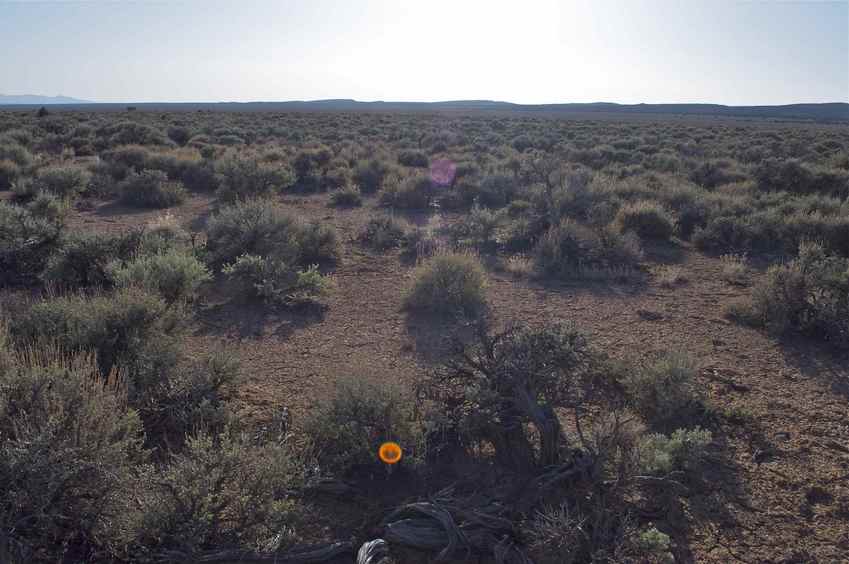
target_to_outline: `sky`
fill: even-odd
[[[480,99],[528,103],[568,102],[773,104],[849,101],[849,0],[800,2],[711,0],[417,0],[292,0],[38,1],[0,0],[0,94],[63,95],[103,102],[188,101],[265,101],[352,98],[360,100],[425,101]]]

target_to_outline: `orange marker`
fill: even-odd
[[[384,442],[379,448],[378,454],[380,459],[385,463],[391,465],[397,464],[402,459],[402,449],[399,444],[392,442]]]

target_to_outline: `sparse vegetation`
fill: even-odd
[[[435,256],[418,268],[414,276],[414,281],[405,298],[406,306],[414,310],[426,310],[443,313],[473,315],[479,314],[486,306],[486,275],[478,259],[472,255],[459,253],[448,253]]]
[[[849,333],[849,135],[840,124],[698,119],[614,119],[594,113],[565,120],[539,113],[243,112],[153,112],[141,104],[132,112],[0,112],[0,219],[0,562],[109,563],[279,559],[317,545],[349,559],[357,550],[348,539],[383,538],[399,563],[430,559],[549,563],[666,562],[677,560],[830,561],[841,557],[844,505],[839,454],[846,438],[840,410]],[[384,440],[401,444],[403,460],[390,468],[376,457]],[[790,535],[802,548],[795,557],[774,540]],[[806,464],[802,489],[791,483],[801,459]],[[796,508],[801,519],[763,519]],[[814,515],[816,535],[795,529]],[[767,460],[770,472],[749,470]],[[744,527],[750,542],[735,542]]]

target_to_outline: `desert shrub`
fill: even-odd
[[[247,201],[224,207],[209,219],[207,247],[211,263],[217,267],[233,262],[244,253],[271,258],[289,265],[305,266],[310,264],[332,262],[339,257],[338,239],[334,230],[330,227],[315,223],[306,224],[276,206],[263,201]]]
[[[10,160],[0,160],[0,190],[9,190],[16,181],[21,175],[20,167],[17,164]]]
[[[189,128],[181,126],[172,126],[168,128],[167,133],[168,137],[177,144],[181,146],[185,146],[191,138],[193,134]]]
[[[731,162],[722,160],[708,160],[702,162],[691,171],[689,175],[689,180],[708,189],[712,189],[724,184],[729,184],[746,179],[745,175],[735,171]]]
[[[284,212],[281,208],[262,201],[249,201],[223,207],[210,217],[207,228],[208,234],[207,246],[211,263],[219,267],[226,263],[234,261],[244,253],[265,256],[272,256],[290,263],[296,262],[300,252],[298,238],[302,225],[294,216]]]
[[[478,339],[455,358],[451,359],[425,382],[426,395],[434,401],[437,413],[466,447],[482,453],[492,453],[497,461],[508,468],[524,471],[559,464],[572,456],[566,445],[576,445],[561,424],[558,413],[582,409],[583,404],[596,394],[614,401],[614,387],[609,385],[603,358],[593,351],[585,337],[571,325],[552,324],[537,328],[511,327],[501,333],[489,334],[482,325],[478,330]]]
[[[101,373],[108,374],[116,365],[120,368],[126,381],[131,401],[144,395],[148,378],[160,378],[159,373],[174,364],[177,348],[174,338],[181,326],[183,315],[179,309],[171,308],[159,297],[131,287],[108,295],[100,295],[89,298],[76,295],[61,297],[36,303],[25,313],[12,320],[11,331],[19,343],[27,343],[43,341],[54,342],[67,351],[94,351]]]
[[[293,163],[298,188],[303,191],[313,191],[322,187],[322,178],[333,158],[333,153],[328,147],[319,147],[314,149],[299,151],[295,156]]]
[[[643,201],[628,203],[622,206],[616,215],[614,222],[616,227],[623,232],[632,231],[643,239],[664,240],[670,238],[674,231],[675,222],[669,212],[656,202]]]
[[[220,182],[220,177],[216,175],[215,169],[209,161],[204,160],[202,161],[185,161],[181,165],[179,178],[186,188],[193,191],[210,192],[217,190]]]
[[[380,203],[385,206],[403,209],[423,209],[428,207],[431,203],[435,195],[435,188],[431,179],[426,176],[409,177],[400,182],[385,186],[380,195]]]
[[[697,427],[693,429],[678,429],[667,435],[657,433],[644,436],[640,444],[640,468],[648,475],[665,476],[675,471],[685,471],[697,468],[704,454],[705,447],[712,441],[712,435],[710,431]]]
[[[311,222],[302,226],[298,235],[299,254],[297,264],[303,266],[313,264],[330,264],[338,260],[340,251],[337,233],[333,227],[316,222]]]
[[[749,277],[749,270],[746,261],[746,255],[732,254],[725,254],[720,256],[721,270],[721,278],[728,283],[736,285],[747,285]]]
[[[803,243],[799,249],[799,256],[788,264],[772,266],[753,288],[750,300],[746,303],[733,306],[731,314],[752,324],[765,327],[778,334],[794,331],[825,341],[839,348],[849,347],[849,260],[827,254],[823,247],[814,243]]]
[[[45,282],[71,289],[98,287],[109,288],[112,282],[108,270],[109,264],[116,260],[127,260],[139,249],[141,234],[134,231],[118,236],[108,236],[97,234],[72,234],[57,252],[50,257],[42,277]]]
[[[419,262],[430,258],[438,254],[445,252],[448,248],[440,238],[436,235],[432,229],[416,227],[410,230],[405,234],[403,242],[403,254],[406,259]]]
[[[162,171],[150,170],[145,170],[138,174],[132,173],[122,183],[120,188],[122,201],[133,206],[163,208],[181,204],[185,199],[186,194],[185,189],[180,181],[169,181],[166,174]]]
[[[691,240],[699,250],[716,252],[743,251],[752,247],[753,229],[749,223],[743,218],[723,216],[711,219],[704,227],[696,228]]]
[[[37,174],[36,179],[36,183],[40,189],[52,193],[61,198],[73,199],[86,190],[91,177],[90,173],[83,168],[64,166],[66,167],[52,167],[40,169]]]
[[[9,142],[0,142],[0,160],[8,160],[23,168],[27,168],[31,166],[34,160],[33,156],[27,148],[16,142],[10,140]]]
[[[223,272],[229,278],[246,284],[256,297],[260,298],[268,303],[285,304],[299,303],[312,300],[326,294],[329,289],[329,280],[320,273],[316,265],[312,265],[301,271],[279,260],[253,255],[246,254],[237,258],[235,262],[223,266]]]
[[[529,213],[533,206],[530,201],[524,200],[514,200],[509,203],[507,210],[508,215],[512,218],[516,218],[520,217]]]
[[[187,250],[191,244],[192,238],[189,233],[180,226],[178,220],[167,211],[165,214],[148,222],[138,234],[139,240],[137,249],[139,254],[154,254],[166,252],[172,249]]]
[[[362,197],[359,190],[355,186],[334,192],[331,196],[330,201],[331,205],[339,207],[356,207],[362,205]]]
[[[194,256],[182,251],[172,250],[161,253],[141,256],[123,264],[113,265],[109,272],[110,277],[117,287],[139,287],[158,294],[168,303],[191,300],[196,296],[199,285],[212,279],[205,265]]]
[[[849,193],[849,174],[839,169],[824,169],[812,167],[795,159],[782,160],[772,158],[763,160],[756,168],[753,173],[760,189],[768,191],[784,191],[801,194],[815,192],[830,194],[840,197],[846,197]]]
[[[142,427],[137,415],[126,407],[126,397],[120,381],[113,373],[106,385],[101,381],[94,361],[84,356],[66,357],[55,349],[6,354],[7,362],[0,371],[0,463],[0,535],[22,562],[62,562],[86,560],[96,553],[104,558],[124,556],[123,550],[135,533],[133,497],[137,469],[147,458],[142,448]]]
[[[377,250],[382,251],[400,246],[404,241],[406,230],[405,226],[402,222],[390,215],[383,216],[370,219],[359,236],[359,240]]]
[[[389,171],[389,167],[383,162],[377,159],[370,159],[372,160],[358,162],[353,175],[354,181],[359,187],[364,194],[372,194],[381,190],[385,178]]]
[[[269,196],[279,192],[293,184],[294,178],[291,172],[287,169],[262,163],[255,159],[239,158],[228,158],[216,163],[216,171],[219,182],[217,194],[220,199],[225,202],[243,201],[260,197]]]
[[[208,356],[197,359],[181,357],[175,364],[160,371],[158,379],[149,381],[143,395],[134,402],[144,423],[147,442],[158,446],[165,445],[172,449],[179,449],[190,434],[201,428],[211,432],[223,431],[232,419],[227,400],[231,399],[229,392],[238,381],[240,374],[239,360],[230,349],[224,347]]]
[[[12,198],[13,202],[24,204],[31,201],[40,194],[43,193],[42,186],[33,178],[25,177],[21,177],[11,186]]]
[[[684,353],[666,353],[653,361],[634,368],[624,380],[630,402],[634,410],[653,428],[664,430],[690,426],[702,416],[704,407],[694,381],[696,370],[696,363]]]
[[[477,193],[477,200],[480,205],[491,207],[502,207],[508,204],[514,198],[516,191],[516,181],[513,177],[506,175],[500,174],[485,176],[480,183]]]
[[[34,218],[46,220],[50,222],[61,224],[68,209],[68,202],[60,199],[50,193],[40,192],[26,205],[26,209],[30,214]]]
[[[435,256],[416,270],[413,284],[405,296],[406,307],[416,310],[427,310],[443,313],[458,313],[468,315],[477,315],[485,308],[486,300],[485,292],[487,283],[484,269],[477,258],[470,254],[447,253]]]
[[[130,146],[119,147],[102,153],[103,160],[110,164],[113,177],[117,180],[123,180],[129,172],[141,173],[144,169],[150,157],[149,151],[144,147],[129,145]]]
[[[413,150],[401,150],[398,155],[398,163],[404,166],[410,167],[425,168],[429,166],[429,160],[427,156],[424,152]]]
[[[469,244],[480,247],[492,247],[496,242],[496,235],[499,228],[504,223],[504,216],[503,212],[497,212],[475,205],[463,221],[452,225],[447,229],[453,239],[462,244]]]
[[[303,482],[303,466],[287,447],[269,443],[255,446],[246,436],[232,432],[216,434],[201,431],[189,438],[183,450],[170,454],[167,464],[156,475],[145,500],[138,542],[140,550],[156,559],[195,561],[202,551],[222,546],[235,547],[247,550],[270,546],[286,550],[293,543],[291,526],[297,505],[287,494]]]
[[[634,269],[642,258],[642,251],[634,235],[607,229],[597,231],[568,219],[551,228],[540,238],[535,249],[535,258],[538,269],[544,274],[551,276],[577,276],[594,271],[621,272]]]
[[[416,401],[412,394],[393,381],[371,377],[360,376],[337,379],[328,399],[312,410],[304,424],[304,431],[321,471],[334,476],[346,476],[363,469],[377,471],[382,465],[377,456],[377,449],[382,442],[393,441],[402,445],[404,461],[413,461],[421,455],[421,430],[417,424],[415,409]]]
[[[44,269],[51,254],[60,246],[63,227],[61,216],[53,218],[38,215],[30,209],[0,201],[0,286],[23,284],[31,284],[36,281]]]
[[[681,266],[674,265],[663,265],[654,272],[659,285],[665,288],[673,288],[686,282],[687,278]]]
[[[345,166],[335,166],[327,171],[323,176],[321,180],[321,185],[324,190],[339,190],[347,187],[351,181],[351,171]]]

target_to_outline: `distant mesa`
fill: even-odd
[[[93,102],[89,101],[60,95],[54,96],[45,96],[28,94],[20,95],[6,95],[0,94],[0,105],[45,105],[68,104],[89,104]]]
[[[432,102],[360,101],[349,99],[325,99],[308,101],[198,102],[130,102],[130,106],[142,111],[279,111],[304,111],[309,112],[336,111],[397,112],[508,112],[535,113],[551,115],[600,114],[615,115],[669,115],[738,118],[762,118],[776,120],[849,121],[849,103],[808,103],[781,105],[731,106],[716,104],[656,104],[652,103],[622,104],[607,102],[535,104],[525,104],[488,100],[457,100]],[[64,106],[87,105],[86,110],[107,111],[127,111],[128,103],[98,103],[63,96],[13,95],[0,95],[0,105],[31,106],[51,105]]]

